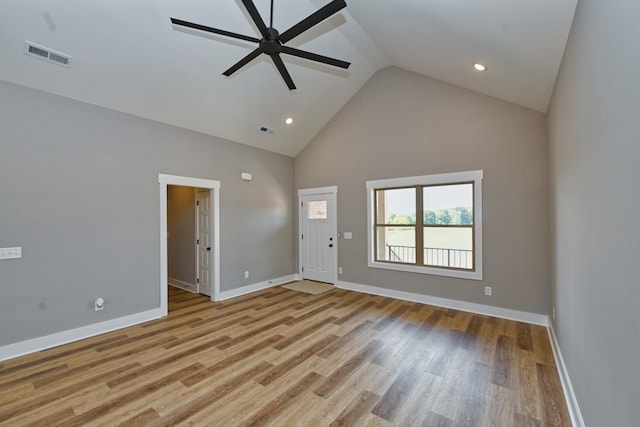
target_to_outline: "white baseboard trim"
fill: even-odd
[[[147,311],[45,336],[7,345],[0,347],[0,361],[6,360],[71,342],[120,329],[162,317],[162,311],[158,308]],[[337,281],[336,287],[349,290],[449,308],[541,325],[549,326],[548,316],[473,303],[371,286],[341,281]],[[221,301],[269,288],[278,286],[293,281],[300,280],[300,274],[291,274],[285,276],[221,292],[220,297]],[[564,366],[553,333],[552,345],[554,349],[554,354],[558,353],[559,366]],[[567,382],[568,376],[563,367]],[[569,389],[574,396],[569,382]],[[565,382],[562,374],[563,388]],[[574,403],[576,398],[572,397]]]
[[[173,278],[169,277],[168,280],[168,284],[188,291],[194,293],[196,293],[197,289],[196,290],[196,285],[191,283],[186,282]]]
[[[547,329],[558,372],[567,404],[572,423],[574,427],[583,427],[585,426],[574,390],[563,358],[554,328],[551,322],[547,327]]]
[[[289,274],[291,275],[284,276],[270,280],[257,283],[236,288],[226,291],[222,291],[220,294],[220,301],[240,296],[265,289],[278,286],[296,280],[297,274]]]
[[[335,284],[339,288],[398,299],[465,311],[480,314],[544,326],[548,326],[549,322],[549,318],[545,315],[515,310],[463,301],[437,297],[426,295],[354,283],[350,282],[339,281]]]
[[[0,361],[6,360],[21,356],[79,340],[91,337],[134,325],[156,319],[162,317],[161,309],[155,309],[97,323],[28,340],[0,347]]]

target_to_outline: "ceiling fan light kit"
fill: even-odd
[[[285,44],[309,29],[331,17],[346,6],[345,0],[334,0],[285,31],[281,34],[273,26],[273,0],[271,0],[271,9],[270,26],[267,27],[252,0],[241,0],[245,7],[260,32],[262,38],[257,38],[173,18],[170,19],[173,25],[195,29],[241,40],[257,43],[258,47],[224,72],[223,75],[230,76],[239,70],[261,54],[269,55],[280,74],[290,90],[295,90],[296,87],[279,54],[286,54],[348,70],[350,63],[348,62],[287,46]]]

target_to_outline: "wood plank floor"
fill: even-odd
[[[278,287],[218,303],[212,303],[207,298],[170,287],[169,317],[0,363],[0,425],[75,426],[187,426],[458,426],[571,426],[546,330],[538,326],[420,304],[336,289],[314,296]]]

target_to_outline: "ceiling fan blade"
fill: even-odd
[[[255,5],[252,0],[242,0],[245,7],[264,38],[268,38],[270,35],[266,26]]]
[[[261,41],[254,37],[247,36],[227,31],[206,26],[174,18],[170,18],[173,25],[181,26],[195,29],[216,34],[247,41],[258,43]]]
[[[234,65],[224,72],[223,71],[223,75],[230,76],[237,71],[246,65],[251,61],[261,54],[262,52],[260,48],[257,48],[243,58]]]
[[[345,0],[335,0],[328,4],[287,30],[280,35],[279,39],[281,43],[285,43],[333,15],[346,6]]]
[[[283,45],[281,48],[281,52],[287,54],[314,61],[319,62],[341,68],[346,69],[351,65],[349,62],[344,61],[305,51]]]
[[[270,56],[272,59],[276,67],[279,71],[282,77],[288,86],[289,90],[295,90],[296,87],[282,60],[278,54]]]

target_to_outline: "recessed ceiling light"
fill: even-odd
[[[285,119],[285,122],[287,125],[291,125],[293,122],[293,118],[291,117],[289,117]]]
[[[478,71],[485,71],[487,67],[479,63],[476,63],[472,66]]]

